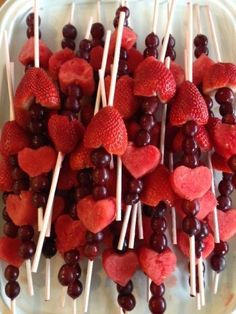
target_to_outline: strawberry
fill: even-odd
[[[144,59],[143,55],[140,51],[135,48],[130,48],[132,49],[128,50],[128,60],[127,60],[129,72],[132,74],[133,74],[138,66],[143,60]]]
[[[226,159],[229,159],[232,155],[236,154],[236,125],[225,124],[224,123],[216,125],[213,131],[213,140],[215,151],[221,156]]]
[[[84,129],[82,125],[78,120],[74,120],[70,121],[69,120],[66,116],[61,116],[57,114],[53,114],[50,118],[48,122],[48,129],[49,135],[55,146],[57,150],[65,154],[73,151],[78,143],[78,142],[82,140],[84,132]]]
[[[47,173],[54,169],[56,162],[57,155],[55,151],[52,147],[48,146],[43,146],[37,149],[25,148],[18,153],[18,162],[21,169],[25,172],[31,177],[33,177],[38,176],[42,174]]]
[[[235,94],[236,90],[236,65],[231,63],[216,63],[211,66],[205,74],[203,78],[203,92],[207,94],[212,92],[220,88],[227,87],[232,89]]]
[[[85,132],[84,139],[84,143],[85,147],[90,148],[97,148],[102,145],[110,154],[120,155],[124,154],[128,144],[127,131],[123,120],[118,110],[110,106],[109,106],[100,110],[93,118],[89,124]]]
[[[170,113],[170,121],[171,125],[176,126],[181,126],[185,124],[188,120],[194,120],[197,124],[202,125],[206,124],[208,120],[209,115],[207,106],[204,99],[194,84],[188,81],[184,81],[178,89],[175,97],[171,106]]]
[[[210,135],[212,136],[212,135],[214,131],[214,129],[217,125],[222,124],[222,123],[221,119],[220,119],[216,117],[209,117],[208,123],[207,123],[206,127]]]
[[[225,158],[214,152],[211,158],[213,168],[219,171],[228,173],[232,173],[232,171],[228,165],[227,160]]]
[[[114,102],[113,106],[118,110],[121,115],[123,119],[128,119],[132,117],[134,115],[138,108],[138,102],[137,98],[133,95],[134,80],[130,77],[128,75],[124,75],[119,78],[116,83],[116,88],[115,93]],[[105,86],[107,97],[108,99],[110,88],[111,78],[112,77],[108,76],[105,79]]]
[[[0,149],[1,153],[5,156],[8,156],[16,154],[21,150],[30,145],[30,139],[27,133],[14,121],[7,121],[3,127],[0,142]]]
[[[22,64],[26,66],[29,64],[35,63],[34,62],[34,37],[32,37],[28,39],[22,48],[19,55],[19,60]],[[43,68],[47,68],[48,66],[49,58],[51,57],[52,53],[51,51],[41,39],[39,42],[39,50],[40,64]]]
[[[159,202],[163,200],[170,204],[171,205],[174,203],[175,199],[175,195],[170,185],[169,181],[170,173],[166,167],[162,165],[159,165],[153,172],[147,175],[143,178],[143,190],[141,196],[141,201],[145,204],[149,205],[150,206],[156,206]]]
[[[65,48],[56,52],[50,57],[49,62],[49,73],[51,77],[55,80],[57,81],[60,68],[65,62],[74,58],[75,57],[75,53],[70,49],[69,48]]]
[[[92,167],[93,166],[90,159],[90,154],[92,150],[85,147],[84,147],[83,143],[80,143],[71,154],[70,157],[70,165],[71,169],[76,170],[81,170],[88,167]]]
[[[93,68],[94,71],[98,71],[101,67],[102,60],[104,48],[102,46],[98,45],[98,46],[93,47],[90,53],[90,63]]]
[[[197,86],[201,83],[202,83],[204,75],[215,62],[203,53],[203,54],[193,62],[193,83]]]
[[[178,87],[184,82],[185,78],[185,73],[183,68],[178,64],[173,61],[171,61],[171,63],[170,70],[174,77],[176,84],[177,88]]]
[[[58,183],[58,189],[61,190],[69,190],[76,186],[77,184],[77,173],[73,170],[70,167],[69,161],[67,158],[63,163],[60,173]]]
[[[122,38],[121,47],[127,50],[131,49],[133,47],[137,40],[137,36],[134,31],[130,28],[128,27],[124,27],[123,29]],[[109,55],[111,55],[114,53],[115,49],[117,34],[117,28],[113,33],[111,37],[111,39],[109,49]]]
[[[33,193],[30,191],[22,191],[20,195],[17,195],[11,194],[7,197],[6,206],[7,212],[12,221],[18,226],[27,225],[36,225],[37,221],[37,210],[33,205]]]
[[[43,69],[37,68],[30,68],[25,74],[22,79],[17,88],[14,99],[14,107],[27,110],[35,97],[36,103],[40,103],[43,106],[52,109],[60,109],[60,97],[58,91],[56,87],[51,80],[48,75]]]
[[[134,94],[137,96],[144,96],[149,97],[154,96],[158,96],[161,102],[165,103],[169,101],[175,94],[176,90],[176,85],[174,77],[170,70],[167,69],[164,64],[159,61],[153,57],[148,57],[143,60],[139,65],[136,70],[134,74]]]
[[[211,150],[212,148],[212,144],[211,139],[209,135],[207,130],[206,130],[205,126],[199,126],[199,129],[197,133],[195,138],[199,147],[200,147],[201,151],[206,152]],[[182,145],[184,138],[182,131],[179,131],[176,135],[173,142],[173,150],[176,152],[181,152],[182,150]]]
[[[86,61],[84,59],[78,58],[74,58],[66,62],[60,67],[59,74],[59,78],[60,86],[63,92],[67,94],[67,89],[69,85],[74,84],[75,84],[79,85],[82,90],[83,94],[87,96],[91,96],[94,92],[95,86],[93,75],[93,69],[91,65]]]
[[[8,192],[12,191],[13,181],[11,173],[12,173],[12,167],[8,161],[7,159],[0,155],[0,191],[4,192],[4,191]]]

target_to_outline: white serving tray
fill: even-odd
[[[8,103],[3,36],[3,31],[7,28],[9,35],[11,60],[15,62],[15,82],[18,83],[23,74],[24,70],[17,60],[20,49],[26,39],[26,28],[25,19],[32,6],[33,0],[10,0],[0,9],[0,45],[1,49],[0,68],[0,125],[8,119]],[[61,257],[53,258],[52,289],[52,300],[44,303],[44,262],[42,258],[39,273],[34,276],[35,297],[30,298],[27,293],[25,272],[22,266],[20,282],[22,289],[21,293],[17,300],[17,314],[65,314],[72,313],[72,301],[67,297],[65,309],[60,308],[60,301],[61,288],[57,281],[57,273],[62,261]],[[227,257],[227,267],[220,279],[220,287],[218,295],[214,297],[211,287],[211,272],[208,268],[207,274],[206,306],[201,313],[208,314],[227,314],[236,313],[236,275],[234,271],[236,260],[236,240],[232,239],[230,243],[230,253]],[[218,36],[223,60],[236,63],[236,51],[235,47],[236,39],[236,0],[195,0],[200,4],[207,4],[211,6]],[[176,271],[166,282],[167,314],[192,314],[197,313],[195,299],[190,299],[188,295],[188,275],[186,271],[187,261],[177,249],[178,267]],[[71,0],[41,0],[40,7],[40,13],[42,20],[41,30],[43,39],[53,51],[60,48],[62,26],[67,23],[69,14]],[[116,301],[117,295],[114,283],[105,276],[101,266],[101,259],[95,261],[89,310],[89,314],[102,314],[119,313],[119,308]],[[142,51],[145,36],[151,31],[152,16],[154,0],[130,0],[129,5],[131,12],[131,24],[139,36],[138,46]],[[183,64],[184,33],[186,28],[185,0],[178,0],[172,33],[176,39],[177,62]],[[74,1],[77,3],[75,13],[75,22],[79,36],[77,42],[84,36],[88,19],[91,15],[96,18],[96,8],[95,1]],[[132,313],[137,314],[149,313],[146,301],[146,277],[139,271],[134,278],[134,292],[137,302],[136,307]],[[111,29],[115,11],[118,6],[118,1],[102,1],[102,22]],[[163,36],[167,16],[166,1],[161,1],[158,25],[158,36]],[[0,313],[9,313],[4,303],[9,303],[4,293],[5,282],[3,276],[4,264],[0,270],[0,279],[2,302],[0,302]],[[210,42],[209,46],[211,58],[215,58],[209,29],[205,12],[202,12],[202,24],[203,32],[208,35]],[[78,313],[82,313],[83,295],[78,300]],[[86,262],[83,268],[82,282],[84,282],[86,270]]]

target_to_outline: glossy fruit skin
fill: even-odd
[[[16,281],[18,279],[19,273],[19,268],[16,267],[11,265],[8,265],[5,270],[4,273],[5,278],[10,282],[12,281]]]
[[[201,228],[201,225],[199,221],[196,217],[188,216],[186,216],[183,220],[182,224],[182,228],[184,232],[188,234],[189,236],[193,236],[197,235]]]
[[[152,296],[150,300],[149,301],[149,308],[151,312],[151,313],[156,314],[161,314],[165,312],[166,308],[166,302],[164,298],[162,297],[158,297]]]
[[[83,287],[82,283],[78,280],[74,281],[73,283],[69,284],[67,291],[67,293],[72,299],[76,299],[81,295],[83,291]]]
[[[77,36],[77,31],[75,27],[75,26],[72,25],[72,24],[68,24],[64,26],[62,32],[63,36],[67,39],[70,39],[75,40],[75,39]]]
[[[134,296],[131,294],[127,294],[129,295],[118,295],[118,303],[122,309],[124,309],[126,311],[132,311],[134,308],[136,304],[136,302]]]
[[[130,295],[128,294],[132,293],[133,289],[133,283],[131,279],[124,287],[118,284],[117,285],[116,287],[119,294],[124,295]]]
[[[224,256],[214,255],[211,257],[210,264],[211,262],[211,267],[214,271],[218,273],[222,272],[225,268],[226,266],[226,262]]]
[[[61,285],[63,286],[67,286],[75,281],[76,277],[76,270],[73,266],[66,264],[64,264],[60,269],[58,275],[58,279]]]
[[[13,282],[8,282],[5,287],[5,292],[9,299],[13,300],[19,295],[20,291],[20,286],[18,282],[16,281],[11,281]]]

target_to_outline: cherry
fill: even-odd
[[[72,24],[68,24],[64,26],[62,30],[62,32],[63,36],[67,39],[70,39],[75,40],[75,39],[77,35],[77,31],[75,27],[75,26],[72,25]]]
[[[91,158],[92,163],[97,167],[106,167],[110,165],[111,160],[111,156],[105,149],[101,147],[101,148],[96,149],[92,151],[90,156]]]
[[[207,36],[206,36],[202,34],[198,34],[194,39],[194,44],[196,47],[203,46],[207,46],[208,44],[208,40]]]
[[[78,250],[77,249],[73,249],[64,253],[64,259],[66,263],[70,265],[74,265],[78,263],[80,258],[80,254]]]
[[[153,32],[149,34],[148,34],[145,40],[145,45],[149,48],[155,48],[159,46],[159,39],[157,35]]]
[[[18,230],[18,236],[20,240],[24,242],[24,241],[28,241],[32,239],[34,235],[34,230],[33,226],[29,225],[23,225],[25,226],[21,226]]]
[[[131,293],[132,293],[133,289],[133,284],[132,280],[128,280],[130,281],[124,286],[120,286],[122,285],[117,284],[116,288],[117,286],[117,289],[118,293],[122,295],[127,295]]]
[[[8,265],[5,270],[4,273],[4,275],[6,279],[7,280],[11,282],[12,281],[16,281],[19,275],[19,268],[16,267],[12,265]]]
[[[182,202],[182,206],[184,213],[188,216],[196,216],[200,210],[200,205],[199,200],[196,199],[192,201],[187,200],[183,200]]]
[[[161,233],[153,233],[150,238],[150,245],[152,249],[159,253],[163,252],[167,247],[168,242],[166,237],[165,234]]]
[[[19,250],[19,255],[25,260],[29,259],[34,255],[36,248],[36,246],[34,242],[32,241],[26,241],[22,243]]]
[[[73,299],[75,299],[79,297],[82,293],[83,289],[82,283],[78,280],[77,280],[73,282],[68,285],[67,294]]]
[[[158,297],[162,297],[164,295],[165,291],[165,286],[164,284],[158,285],[157,285],[152,281],[150,286],[150,290],[153,296]]]
[[[225,269],[226,263],[224,256],[214,255],[213,255],[210,260],[211,266],[214,271],[218,273],[222,272]]]
[[[92,26],[91,30],[91,34],[94,40],[95,39],[102,39],[104,37],[105,31],[103,24],[96,22],[98,23],[94,23]]]
[[[161,314],[165,312],[166,308],[166,302],[164,298],[162,297],[158,297],[152,296],[150,300],[149,301],[149,308],[151,312],[151,313],[156,314]]]
[[[118,295],[118,296],[117,300],[119,305],[120,305],[120,307],[126,311],[132,311],[134,308],[136,304],[136,302],[134,296],[131,294],[127,294],[129,295]]]
[[[228,253],[229,249],[229,246],[227,242],[221,241],[219,243],[215,243],[214,253],[215,255],[224,256]]]
[[[20,291],[20,286],[18,282],[16,281],[11,281],[13,282],[8,282],[5,287],[5,292],[9,299],[13,300],[19,295]]]
[[[195,217],[190,216],[186,216],[183,220],[182,224],[182,228],[184,232],[190,236],[194,236],[198,234],[201,229],[201,225],[199,220]]]
[[[64,264],[60,269],[58,275],[58,279],[61,285],[63,286],[67,286],[75,281],[76,277],[76,270],[73,266],[66,264]]]

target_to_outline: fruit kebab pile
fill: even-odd
[[[135,300],[133,276],[139,267],[150,280],[149,310],[154,314],[165,313],[167,306],[164,296],[166,278],[172,274],[176,265],[176,255],[168,246],[166,233],[168,211],[175,206],[182,220],[182,229],[178,233],[178,246],[190,259],[190,279],[191,295],[199,295],[204,306],[204,266],[202,262],[212,251],[211,266],[218,274],[225,266],[224,256],[228,250],[227,240],[235,234],[234,211],[228,210],[231,206],[230,195],[235,184],[235,148],[232,144],[235,140],[233,105],[235,86],[235,65],[224,63],[215,63],[208,58],[207,38],[201,34],[194,39],[196,60],[193,64],[192,29],[192,4],[189,13],[190,17],[185,81],[180,66],[175,63],[174,39],[170,34],[176,0],[172,4],[159,59],[158,54],[157,18],[159,1],[155,1],[155,6],[152,32],[145,38],[146,48],[143,55],[136,48],[137,35],[129,26],[130,9],[124,4],[117,9],[114,21],[115,30],[112,35],[107,31],[104,42],[105,29],[99,13],[97,24],[90,18],[85,37],[79,44],[79,49],[76,54],[77,33],[73,19],[75,7],[72,3],[70,23],[63,27],[62,50],[53,53],[40,38],[39,28],[38,0],[33,11],[27,18],[27,41],[20,52],[19,59],[26,68],[25,73],[17,88],[14,98],[14,108],[9,121],[3,126],[0,143],[1,159],[0,184],[5,205],[3,212],[5,236],[0,238],[0,257],[9,264],[5,269],[6,293],[12,301],[13,312],[20,287],[17,281],[20,267],[25,260],[30,274],[30,260],[34,255],[33,272],[37,271],[42,253],[46,260],[46,300],[50,300],[50,260],[58,252],[65,260],[58,273],[58,279],[62,287],[62,302],[64,307],[66,292],[73,300],[73,312],[77,313],[76,301],[84,289],[84,312],[88,312],[88,305],[94,260],[101,252],[104,271],[117,286],[119,304],[121,313],[133,310],[139,300]],[[212,191],[212,173],[204,164],[203,153],[215,148],[211,162],[215,169],[223,171],[223,178],[219,185],[218,210],[220,242],[214,244],[214,210],[216,199]],[[170,150],[167,137],[169,130],[177,133],[172,144],[173,148],[182,154],[174,154],[173,172],[169,171],[166,157]],[[210,94],[216,90],[215,98],[219,104],[223,122],[212,116]],[[81,258],[88,259],[87,276],[84,285],[80,278],[82,270]],[[10,77],[8,56],[8,82],[12,81]],[[37,224],[40,232],[37,242]],[[197,88],[202,83],[201,94]],[[98,0],[98,12],[102,9]],[[199,264],[195,268],[195,258]]]

